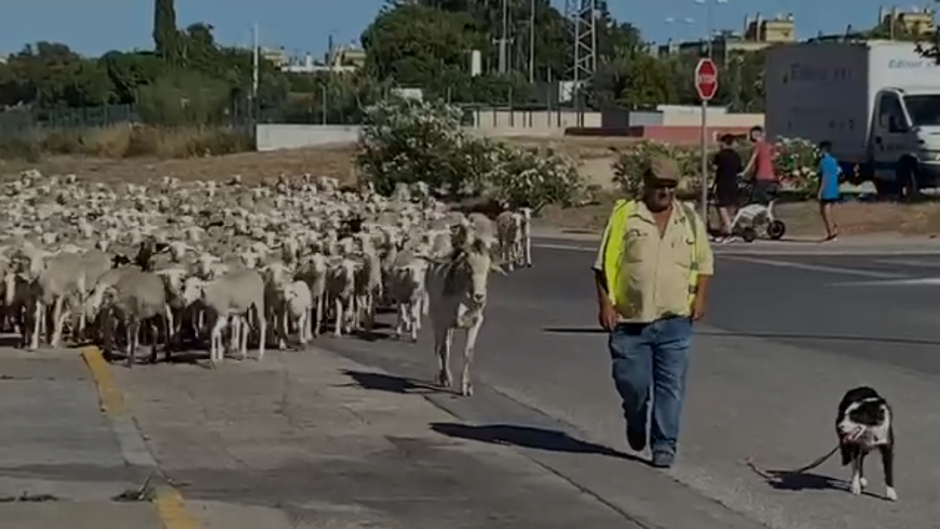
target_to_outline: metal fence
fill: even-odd
[[[365,108],[389,96],[392,90],[387,87],[375,90],[357,91],[338,86],[324,86],[310,92],[294,92],[276,105],[265,105],[263,101],[255,109],[249,101],[232,101],[222,116],[214,118],[215,124],[233,126],[248,126],[258,123],[278,123],[332,125],[360,125]],[[0,132],[7,135],[27,130],[69,130],[106,127],[129,123],[145,123],[147,114],[135,104],[47,110],[15,109],[0,112]],[[552,113],[569,106],[559,103],[557,88],[547,85],[536,85],[522,92],[501,88],[488,95],[486,102],[473,102],[455,97],[457,92],[445,91],[440,97],[464,109],[470,124],[474,115],[490,110]],[[425,97],[438,97],[433,93]]]

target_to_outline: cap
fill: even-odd
[[[661,155],[654,155],[649,160],[644,172],[647,180],[669,181],[678,183],[680,178],[680,171],[677,163],[671,158]]]

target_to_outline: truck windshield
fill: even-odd
[[[904,100],[914,126],[940,126],[940,94],[928,94],[926,95],[910,95],[905,97]]]

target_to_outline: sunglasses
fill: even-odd
[[[667,182],[655,183],[654,188],[658,190],[674,191],[677,187],[677,183]]]

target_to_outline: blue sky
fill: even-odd
[[[338,43],[355,41],[385,1],[381,0],[265,0],[252,2],[235,0],[176,0],[176,7],[180,26],[203,20],[215,26],[218,40],[230,44],[251,42],[251,27],[254,22],[259,23],[262,44],[266,46],[284,46],[291,54],[322,53],[326,48],[330,32]],[[152,0],[3,0],[3,13],[0,17],[0,53],[16,52],[27,42],[44,40],[64,42],[84,54],[99,54],[112,49],[151,48]],[[880,1],[874,0],[729,0],[724,4],[711,1],[710,15],[713,28],[741,29],[745,14],[760,12],[765,15],[794,13],[800,38],[813,36],[820,30],[827,32],[842,31],[849,22],[857,27],[869,27],[875,24]],[[619,19],[639,25],[647,40],[686,39],[698,38],[705,33],[705,8],[691,0],[608,0],[612,10]],[[560,8],[565,0],[551,0]],[[683,23],[686,18],[695,19],[692,24]],[[676,20],[671,25],[665,21],[668,17]],[[898,5],[908,9],[912,3]]]

